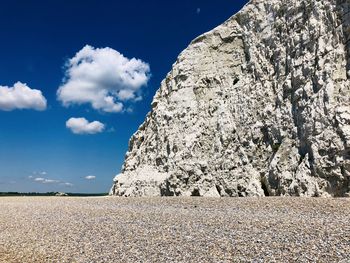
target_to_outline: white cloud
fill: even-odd
[[[34,181],[38,183],[47,184],[59,184],[65,186],[71,187],[74,185],[71,183],[67,182],[63,182],[59,180],[50,179],[46,178],[38,177],[34,178],[33,176],[29,176],[28,178],[33,180]]]
[[[48,173],[45,171],[43,171],[39,172],[35,171],[31,174],[36,175],[46,176]]]
[[[147,85],[150,75],[150,68],[148,64],[139,59],[134,58],[130,59],[124,56],[117,51],[111,48],[97,48],[87,45],[77,53],[69,60],[66,67],[65,78],[57,93],[58,99],[66,106],[74,104],[79,104],[90,103],[94,109],[109,112],[119,112],[123,111],[125,101],[137,101],[141,99],[141,87]]]
[[[34,178],[34,181],[39,182],[45,181],[45,178]]]
[[[60,183],[60,181],[58,180],[48,179],[44,179],[46,180],[42,181],[43,183],[48,184],[56,183]]]
[[[20,82],[16,82],[13,87],[4,86],[0,86],[0,110],[11,111],[17,109],[32,109],[41,111],[46,109],[47,105],[47,102],[41,91],[39,90],[29,88],[26,84]]]
[[[38,177],[33,179],[35,180],[34,181],[46,184],[58,183],[61,181],[49,179]]]
[[[92,180],[96,179],[96,176],[90,175],[88,176],[87,176],[84,178],[88,180]]]
[[[78,134],[94,134],[102,132],[104,130],[105,126],[104,124],[98,121],[89,122],[87,119],[83,118],[70,118],[66,123],[66,127],[70,129],[73,133]]]

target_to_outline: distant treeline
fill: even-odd
[[[27,193],[13,192],[0,192],[0,197],[3,196],[56,196],[60,194],[60,192],[49,192],[43,193],[31,192]],[[96,196],[106,196],[109,194],[107,193],[90,193],[64,193],[66,197],[67,196],[83,197]]]

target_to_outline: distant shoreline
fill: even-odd
[[[21,196],[57,196],[61,193],[59,192],[48,192],[44,193],[30,192],[26,193],[16,192],[0,192],[0,197],[5,197],[14,196],[12,197]],[[63,193],[66,194],[62,197],[66,196],[71,197],[84,197],[103,196],[108,196],[108,193]]]

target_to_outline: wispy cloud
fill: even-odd
[[[0,86],[0,110],[11,111],[17,109],[32,109],[36,110],[41,111],[45,110],[47,106],[47,102],[41,91],[36,89],[32,89],[25,84],[20,82],[16,82],[13,87],[5,86]]]
[[[91,104],[92,108],[106,112],[119,112],[123,111],[125,101],[137,101],[141,99],[141,87],[146,85],[150,77],[150,68],[148,64],[139,59],[133,58],[129,59],[117,51],[111,48],[97,48],[87,45],[77,53],[69,60],[66,66],[66,71],[64,80],[57,92],[58,99],[66,106],[74,104],[83,104],[87,103]]]
[[[66,127],[76,134],[93,134],[100,133],[105,129],[105,125],[102,123],[98,121],[89,122],[87,119],[83,118],[70,118],[66,123]]]
[[[88,180],[92,180],[96,179],[96,176],[93,175],[89,175],[84,178]]]
[[[196,13],[199,14],[200,14],[201,10],[202,9],[198,7],[196,10]]]
[[[34,181],[43,183],[44,184],[51,184],[60,183],[60,181],[58,180],[49,179],[38,177],[39,178],[34,178]]]
[[[27,176],[29,177],[27,178],[37,183],[46,184],[56,184],[70,187],[74,185],[73,184],[69,182],[66,182],[58,180],[42,177]]]
[[[39,182],[41,182],[45,180],[45,178],[43,178],[37,177],[39,178],[34,178],[34,181]]]
[[[107,131],[109,133],[114,133],[116,131],[114,127],[110,127]]]
[[[48,173],[45,171],[41,171],[37,172],[39,171],[35,171],[31,174],[35,175],[39,175],[46,176]]]
[[[73,184],[68,182],[63,182],[65,183],[60,183],[61,185],[70,187],[75,186]]]

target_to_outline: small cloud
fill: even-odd
[[[114,127],[110,127],[107,131],[109,133],[114,133],[116,131]]]
[[[34,178],[34,181],[39,182],[41,182],[45,180],[45,178]]]
[[[47,102],[45,98],[40,90],[32,89],[25,84],[20,82],[16,82],[13,87],[4,86],[0,86],[0,110],[11,111],[17,109],[32,109],[36,110],[41,111],[45,110],[47,106]]]
[[[92,175],[88,175],[90,176],[86,176],[85,179],[89,180],[93,180],[96,179],[96,176]]]
[[[196,13],[199,14],[200,14],[201,10],[202,9],[198,7],[196,10]]]
[[[90,122],[84,118],[70,118],[66,123],[66,127],[71,130],[74,134],[93,134],[100,133],[105,129],[105,125],[101,122],[97,121]]]
[[[60,183],[60,181],[59,180],[45,179],[46,180],[42,181],[42,183],[47,184],[51,184]]]
[[[132,112],[134,111],[132,107],[131,106],[127,108],[126,111],[126,112],[130,113],[134,113]]]
[[[39,172],[35,171],[31,173],[34,175],[39,175],[46,176],[48,173],[45,171],[43,171]]]
[[[41,177],[37,177],[29,176],[28,178],[38,183],[47,184],[58,184],[64,186],[72,187],[73,185],[72,183],[68,182],[66,182],[58,180],[50,179]]]
[[[124,105],[127,101],[134,102],[142,99],[141,92],[141,88],[147,85],[150,75],[150,68],[148,64],[139,59],[133,58],[129,59],[114,49],[108,47],[104,48],[97,48],[87,45],[67,62],[65,76],[62,84],[57,91],[58,100],[65,106],[69,106],[73,104],[90,104],[93,109],[100,110],[106,112],[120,112],[124,110]]]
[[[69,187],[72,187],[73,185],[74,184],[67,182],[63,182],[65,183],[61,183],[61,185]]]
[[[31,176],[28,176],[28,179],[33,179],[35,177]]]

